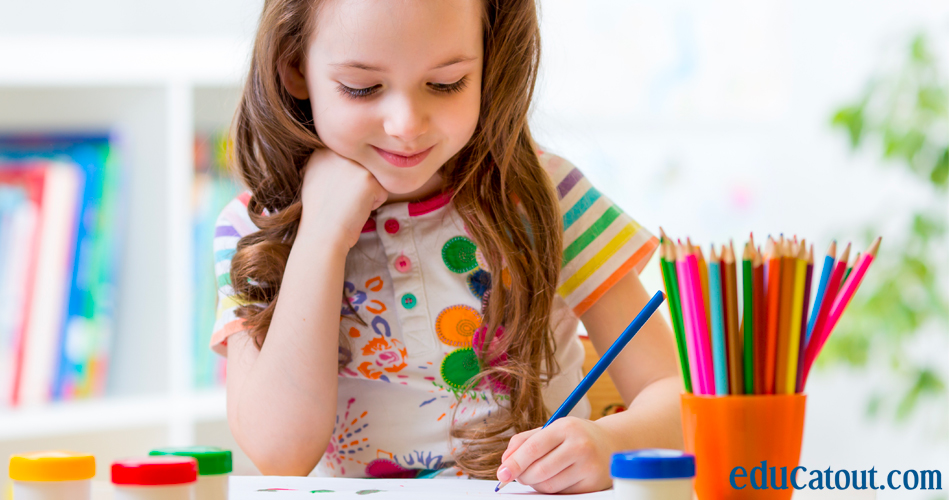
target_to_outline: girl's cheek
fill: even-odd
[[[315,112],[316,129],[321,139],[327,146],[341,154],[352,153],[357,147],[360,142],[370,134],[372,125],[371,117],[364,111],[358,109],[354,106],[343,103],[322,107],[320,112]],[[336,99],[343,99],[341,96]]]

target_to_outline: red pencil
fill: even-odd
[[[767,329],[765,337],[763,388],[763,394],[775,394],[775,366],[777,350],[779,309],[780,309],[781,274],[782,270],[780,248],[770,236],[765,251],[768,264],[768,279],[766,287],[767,302],[765,306],[767,310]]]
[[[754,337],[754,394],[763,394],[764,384],[764,356],[765,350],[764,343],[767,325],[765,301],[764,268],[762,257],[759,249],[755,249],[753,257],[753,279]]]

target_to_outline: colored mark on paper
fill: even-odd
[[[334,493],[334,490],[320,489],[318,490],[313,490],[309,492],[311,493]]]
[[[362,490],[356,491],[356,494],[360,495],[364,495],[381,492],[386,490],[371,489],[367,489],[369,490]]]
[[[287,491],[298,491],[294,489],[280,488],[266,488],[264,489],[260,489],[256,491],[261,492],[268,492]]]

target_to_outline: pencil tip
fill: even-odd
[[[878,236],[869,249],[868,248],[867,254],[874,258],[876,257],[878,250],[882,240],[882,236]]]

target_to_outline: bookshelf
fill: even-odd
[[[47,446],[60,440],[78,448],[87,442],[96,450],[102,450],[103,433],[121,431],[123,438],[100,453],[100,465],[122,456],[147,453],[148,449],[138,449],[141,443],[157,446],[198,444],[235,445],[220,440],[228,438],[223,388],[197,389],[193,387],[192,327],[193,301],[191,207],[194,164],[193,143],[196,131],[222,130],[230,122],[246,70],[250,47],[246,41],[229,38],[167,37],[60,37],[0,36],[0,132],[19,132],[112,130],[118,135],[125,172],[125,246],[118,279],[118,305],[106,398],[49,404],[41,407],[0,408],[0,456]],[[107,474],[107,467],[100,466],[99,475]],[[203,437],[212,435],[217,442],[209,442]]]

